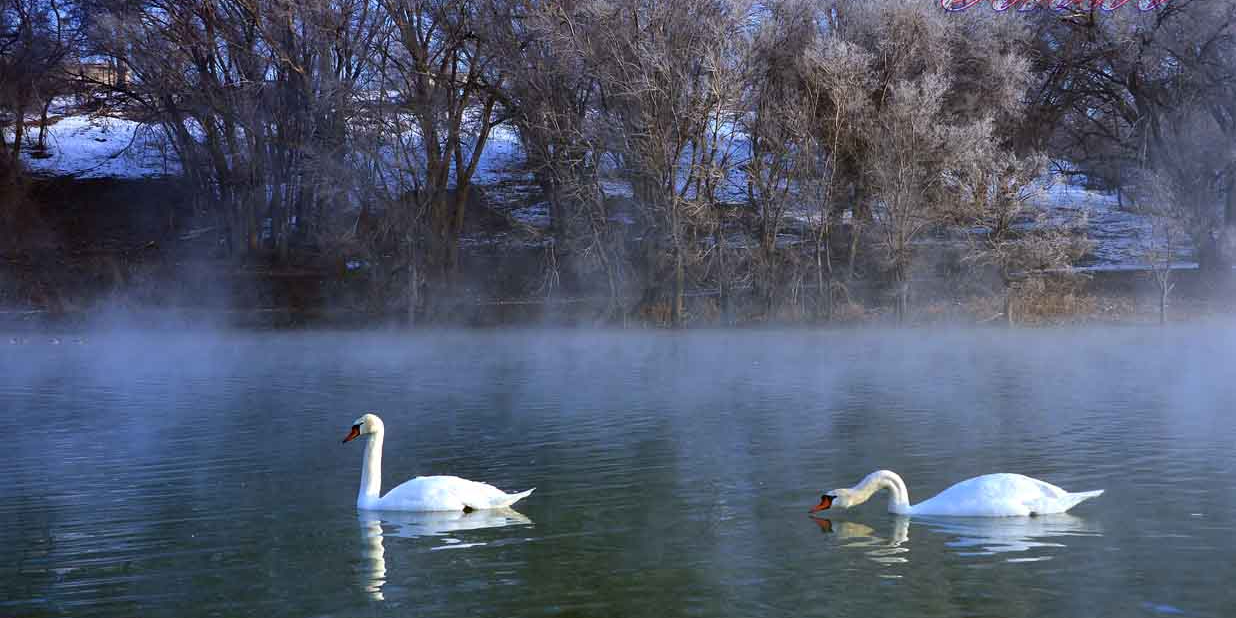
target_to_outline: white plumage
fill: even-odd
[[[467,509],[491,509],[507,507],[532,493],[532,489],[520,493],[508,494],[491,485],[454,476],[420,476],[407,481],[392,489],[383,496],[369,500],[358,496],[358,507],[367,509],[409,511],[461,511]]]
[[[995,517],[1039,515],[1065,512],[1084,500],[1101,495],[1103,491],[1070,492],[1052,484],[1020,474],[1004,473],[989,474],[968,479],[953,485],[935,496],[915,505],[910,505],[908,489],[900,476],[890,470],[879,470],[868,475],[854,487],[827,492],[813,512],[833,507],[848,508],[864,503],[882,488],[890,491],[889,511],[897,514],[916,515]]]
[[[376,414],[366,414],[356,420],[344,443],[367,434],[368,440],[365,448],[360,489],[357,498],[357,508],[369,510],[415,511],[457,511],[491,509],[508,507],[532,493],[535,488],[520,493],[508,494],[491,485],[454,476],[428,476],[416,477],[397,486],[381,496],[381,460],[384,437],[384,424]]]

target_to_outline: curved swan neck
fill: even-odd
[[[866,476],[859,484],[852,488],[854,505],[865,502],[881,489],[888,489],[890,493],[889,502],[889,512],[897,514],[909,514],[911,510],[908,490],[904,482],[899,475],[889,470],[879,470]]]
[[[384,436],[384,429],[380,427],[370,435],[365,447],[360,487],[358,495],[357,504],[362,507],[368,502],[375,501],[379,498],[381,485],[381,465]]]

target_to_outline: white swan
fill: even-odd
[[[1019,474],[1001,473],[979,476],[957,483],[931,498],[916,505],[910,505],[908,489],[900,476],[890,470],[879,470],[870,474],[852,488],[831,490],[821,497],[821,502],[809,512],[814,513],[831,507],[848,508],[864,503],[882,488],[890,490],[889,513],[907,515],[975,516],[988,517],[1023,516],[1063,513],[1084,500],[1101,495],[1104,491],[1069,492],[1049,483]]]
[[[491,485],[451,476],[439,476],[417,477],[403,483],[381,496],[381,461],[385,426],[378,416],[368,413],[355,420],[349,434],[343,440],[344,444],[363,435],[369,436],[365,450],[357,508],[369,510],[413,511],[467,511],[507,507],[532,493],[535,488],[520,493],[508,494]]]

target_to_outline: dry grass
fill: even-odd
[[[637,318],[640,322],[657,326],[667,326],[671,324],[672,308],[668,302],[659,302],[654,304],[649,304],[641,306],[638,311]]]
[[[1087,279],[1080,277],[1060,276],[1062,277],[1037,277],[1020,282],[1011,289],[1010,307],[1014,322],[1025,324],[1050,324],[1074,321],[1080,315],[1089,315],[1094,313],[1097,307],[1095,298],[1084,291]]]

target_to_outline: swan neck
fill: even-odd
[[[907,487],[899,475],[889,470],[879,470],[867,476],[852,490],[856,495],[855,504],[865,502],[882,489],[886,489],[890,492],[888,509],[890,513],[899,514],[910,514],[912,510],[909,500],[909,495]]]
[[[360,487],[357,502],[358,506],[363,507],[368,503],[375,501],[379,498],[381,485],[381,465],[384,436],[384,430],[380,428],[370,435],[365,447]]]

